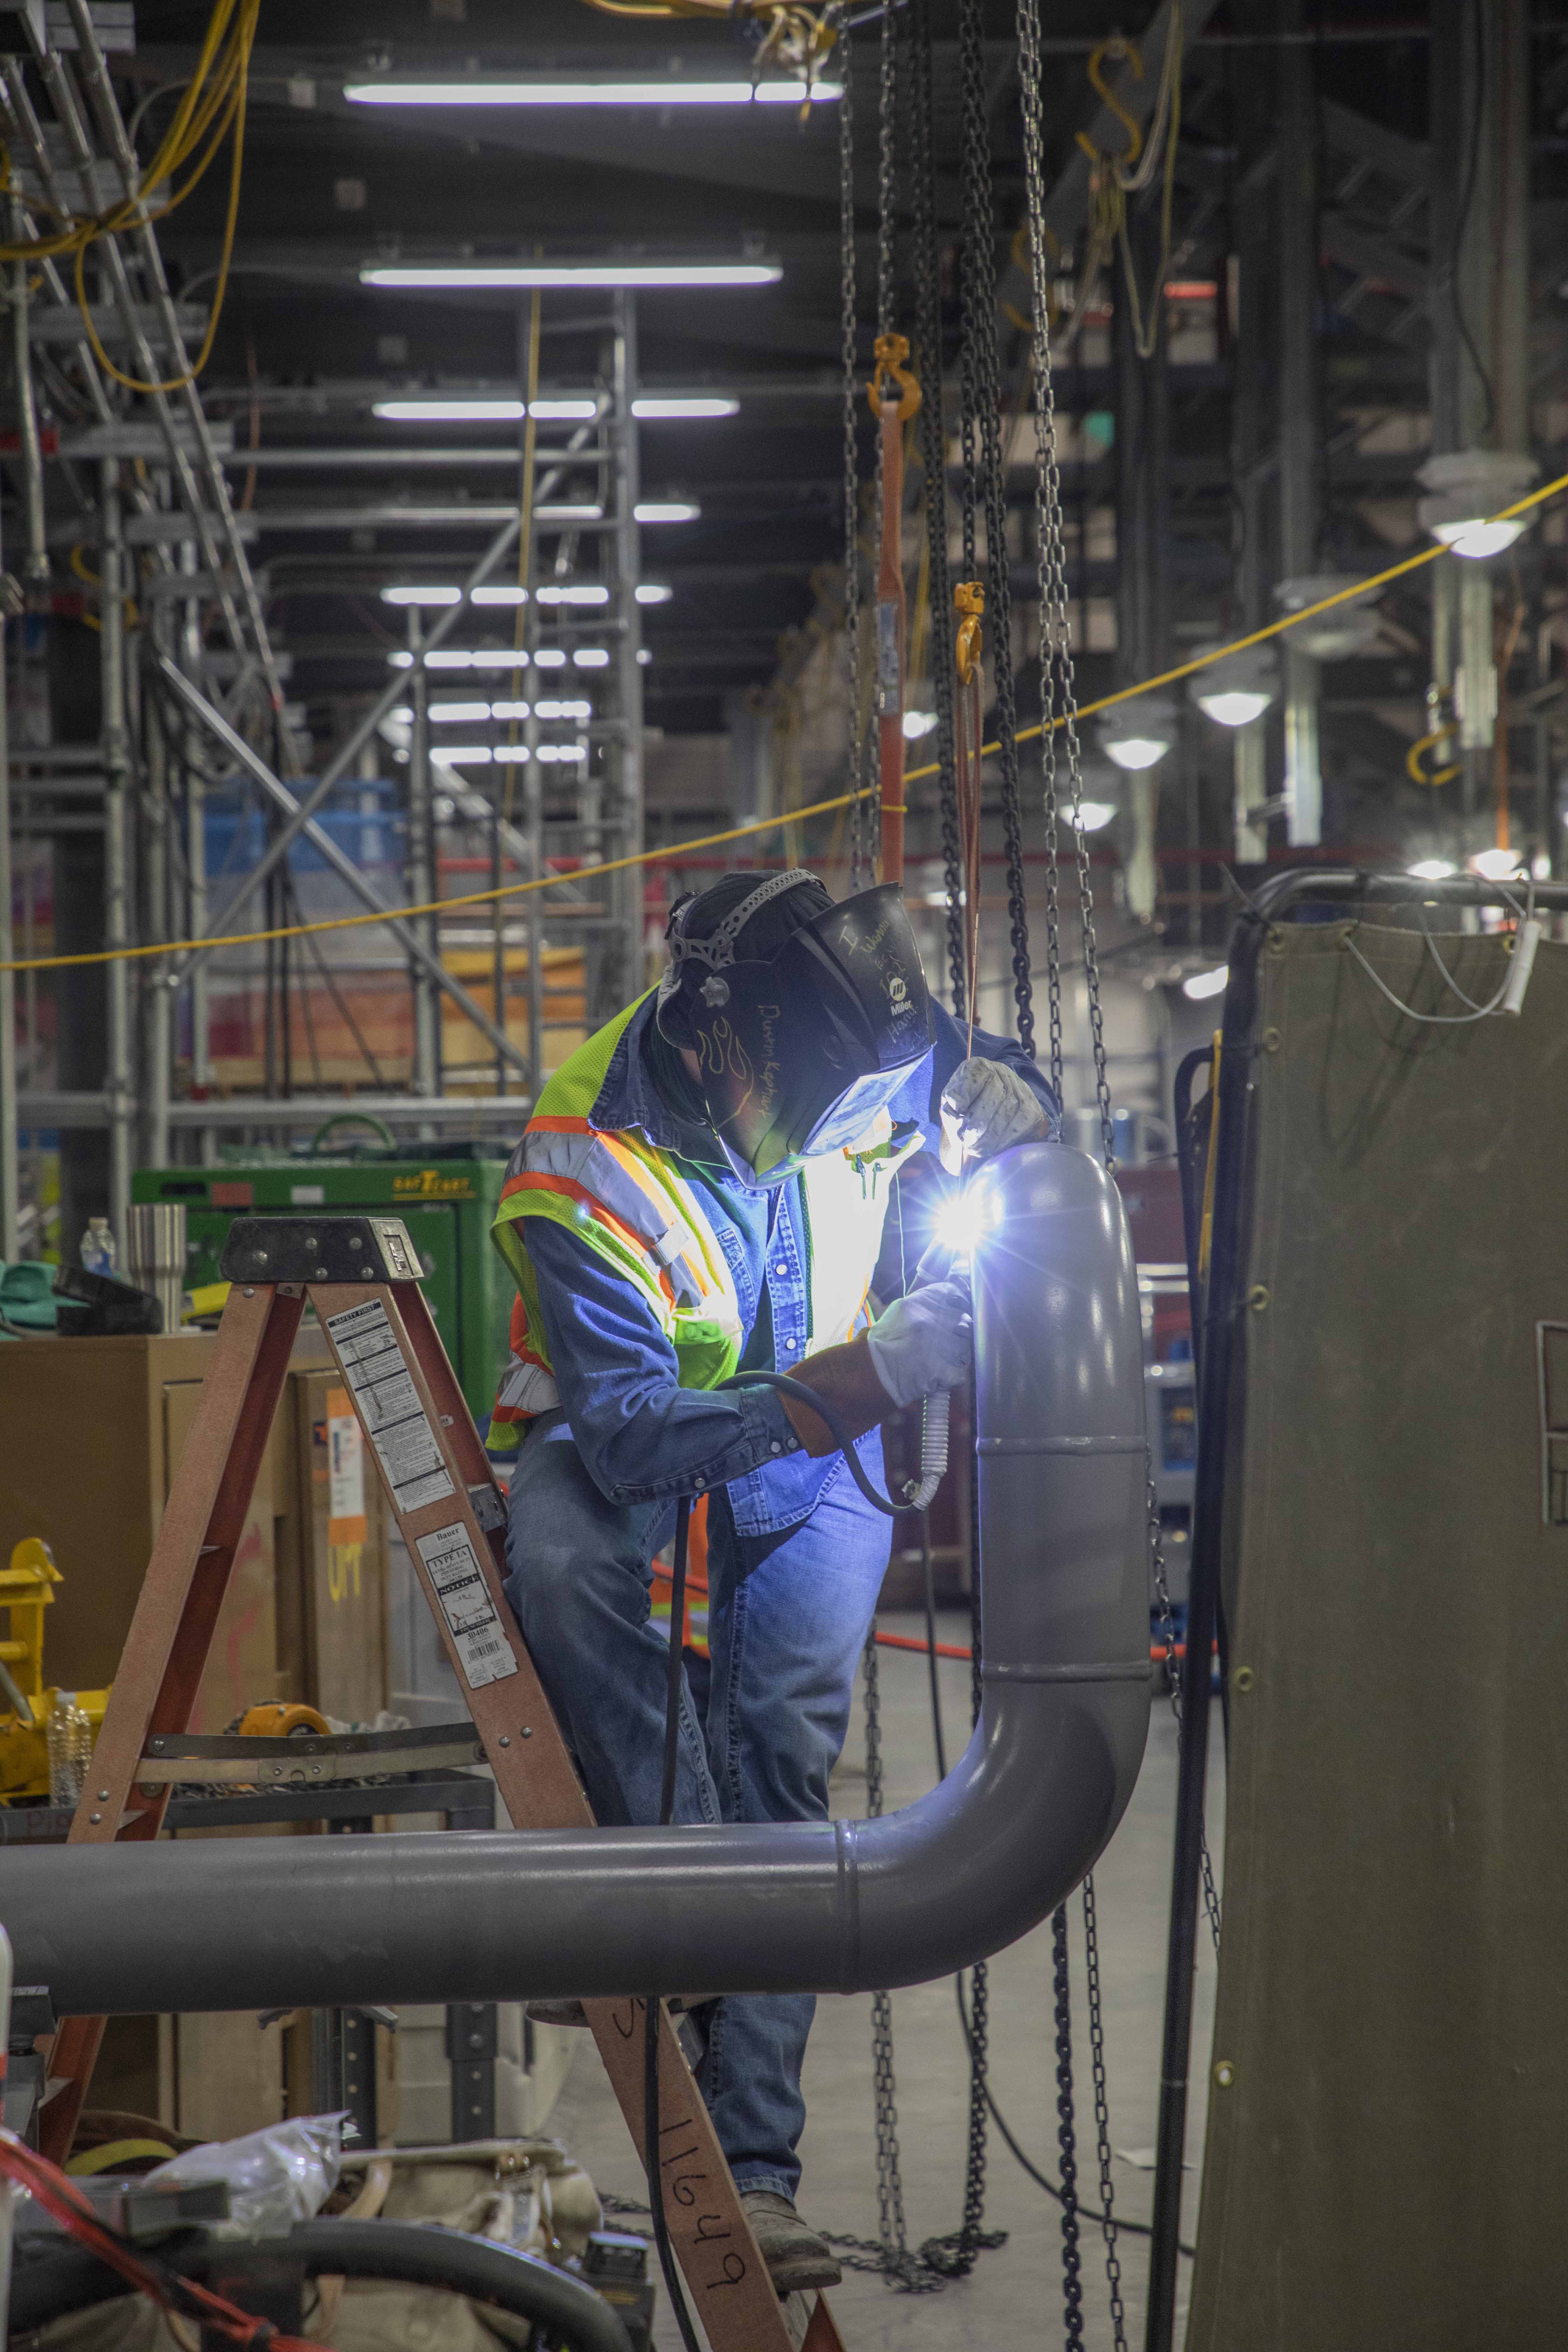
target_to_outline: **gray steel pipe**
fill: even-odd
[[[0,1875],[0,1906],[21,1980],[47,1985],[60,2013],[121,2013],[674,1991],[858,1990],[923,1981],[973,1962],[1019,1937],[1065,1898],[1106,1846],[1130,1796],[1145,1747],[1149,1698],[1146,1467],[1139,1300],[1127,1225],[1116,1187],[1094,1161],[1067,1147],[1041,1143],[1005,1153],[973,1181],[984,1231],[974,1255],[984,1623],[983,1719],[964,1755],[941,1785],[904,1811],[872,1822],[195,1842],[10,1853]]]

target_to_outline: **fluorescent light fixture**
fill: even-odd
[[[1083,830],[1087,833],[1101,830],[1111,823],[1118,814],[1118,805],[1113,803],[1085,799],[1079,803],[1079,815]]]
[[[700,507],[689,499],[639,500],[635,510],[635,519],[639,525],[673,524],[695,521],[700,518]]]
[[[659,605],[671,601],[674,593],[672,587],[659,583],[640,583],[636,590],[636,601],[641,605]]]
[[[1175,710],[1169,698],[1148,693],[1114,707],[1098,723],[1101,749],[1119,768],[1134,772],[1152,767],[1168,753],[1175,739]]]
[[[585,699],[539,699],[535,706],[535,714],[542,720],[587,719],[591,715],[591,705]],[[497,706],[497,716],[501,715],[501,706]]]
[[[583,669],[596,669],[608,667],[611,657],[608,650],[604,648],[582,647],[574,650],[572,657],[574,666]]]
[[[710,419],[733,416],[739,413],[741,404],[737,398],[721,395],[679,396],[649,395],[633,398],[633,415],[642,421],[679,421]]]
[[[526,719],[530,716],[531,707],[527,700],[501,699],[489,704],[489,714],[493,720],[500,721]]]
[[[422,396],[381,401],[373,404],[373,414],[380,419],[403,422],[518,422],[527,414],[525,404],[519,398],[472,396]],[[589,422],[598,415],[598,402],[592,397],[553,399],[547,396],[534,400],[532,413],[537,422]]]
[[[906,709],[902,718],[902,732],[906,740],[918,741],[928,734],[937,726],[937,713]]]
[[[410,583],[384,587],[381,592],[381,600],[396,606],[450,606],[461,602],[461,589],[456,586]]]
[[[749,79],[679,79],[673,77],[630,79],[484,79],[480,78],[423,79],[387,77],[343,85],[344,100],[362,104],[473,107],[689,106],[800,105],[808,96],[813,102],[835,102],[842,96],[842,84],[827,79],[813,80],[808,92],[805,82],[782,79],[752,84]]]
[[[493,756],[496,764],[527,764],[531,755],[529,747],[521,745],[506,745],[495,747]]]
[[[1356,575],[1326,573],[1297,576],[1279,582],[1272,593],[1284,613],[1300,614],[1335,595],[1345,599],[1329,610],[1294,623],[1285,634],[1289,647],[1322,662],[1350,658],[1369,649],[1378,636],[1379,622],[1372,604],[1380,592],[1375,589],[1356,593],[1361,584]]]
[[[489,746],[469,744],[440,745],[432,755],[449,764],[489,764],[493,753]]]
[[[538,602],[543,605],[602,606],[609,601],[610,589],[605,584],[584,583],[542,586],[538,591]]]
[[[1228,964],[1222,965],[1191,974],[1183,982],[1183,994],[1190,1000],[1201,1001],[1221,993],[1226,986],[1228,978]]]
[[[431,724],[478,724],[487,722],[492,715],[489,701],[450,701],[430,703],[427,715]]]
[[[360,282],[393,290],[499,290],[540,288],[547,289],[734,288],[775,284],[783,278],[782,264],[773,261],[681,262],[638,262],[629,261],[561,263],[525,261],[500,264],[449,263],[363,265],[359,273]]]
[[[654,656],[649,648],[643,646],[638,649],[637,656],[637,665],[646,667],[652,663]]]
[[[1523,861],[1511,849],[1496,846],[1480,851],[1468,858],[1468,865],[1470,871],[1489,880],[1502,881],[1523,877]]]
[[[1452,862],[1439,858],[1429,858],[1414,863],[1407,870],[1412,877],[1425,880],[1436,880],[1447,878],[1455,875],[1458,869]]]
[[[421,657],[427,671],[445,669],[501,670],[527,668],[531,657],[526,651],[499,647],[463,649],[442,646],[431,649]],[[408,650],[396,650],[387,656],[389,666],[398,668],[414,667],[416,656]],[[546,666],[564,659],[563,656],[541,653],[532,657]]]
[[[538,747],[537,758],[542,762],[568,763],[586,757],[587,747],[585,743],[560,744],[543,744]]]
[[[558,647],[537,648],[534,656],[535,664],[542,668],[560,668],[565,666],[567,659],[565,652]]]

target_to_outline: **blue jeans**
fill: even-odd
[[[866,1504],[841,1465],[809,1518],[779,1535],[739,1537],[723,1488],[710,1494],[708,1564],[711,1679],[703,1722],[683,1678],[675,1819],[690,1823],[826,1819],[828,1779],[847,1735],[854,1675],[889,1559],[890,1522]],[[513,1472],[509,1517],[507,1594],[601,1824],[649,1823],[658,1820],[668,1653],[664,1634],[650,1622],[651,1559],[674,1529],[673,1504],[612,1505],[592,1481],[560,1416],[544,1415],[530,1433]],[[723,2000],[711,2012],[700,2084],[737,2182],[794,2196],[801,2171],[795,2150],[805,2116],[799,2080],[816,1997],[742,1995]]]

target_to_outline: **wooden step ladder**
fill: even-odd
[[[148,1739],[185,1732],[304,1307],[312,1306],[379,1466],[387,1497],[513,1825],[520,1830],[592,1826],[592,1813],[503,1591],[505,1503],[419,1285],[419,1256],[399,1218],[295,1215],[237,1219],[221,1265],[232,1285],[189,1438],[171,1489],[69,1840],[80,1843],[154,1839],[162,1827],[169,1785],[141,1779]],[[791,2352],[792,2337],[700,2095],[661,2002],[659,2111],[667,2221],[692,2306],[715,2352]],[[45,2153],[65,2161],[102,2040],[102,2019],[68,2019],[55,2039],[39,2130]],[[585,2003],[594,2038],[644,2166],[644,2001],[629,1999]],[[803,2352],[843,2352],[826,2299],[817,2296]]]

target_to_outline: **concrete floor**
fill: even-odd
[[[1154,1711],[1145,1767],[1127,1815],[1096,1873],[1111,2139],[1115,2203],[1131,2218],[1148,2218],[1152,2173],[1128,2159],[1153,2147],[1176,1760],[1173,1724],[1163,1702]],[[937,2347],[994,2351],[1063,2345],[1059,2213],[991,2134],[985,2224],[1008,2231],[1006,2246],[982,2255],[972,2278],[934,2294],[908,2296],[875,2277],[848,2272],[831,2302],[849,2352],[916,2352]],[[894,1995],[899,2127],[910,2241],[954,2230],[962,2216],[968,2072],[950,1980]],[[803,2145],[802,2210],[816,2225],[872,2237],[877,2230],[869,1996],[821,2000],[804,2077],[810,2115]],[[1016,2137],[1040,2168],[1057,2175],[1049,1925],[997,1958],[991,1968],[991,2084]],[[603,2189],[642,2196],[630,2141],[586,2036],[546,2128],[562,2138]],[[934,1780],[925,1659],[884,1648],[881,1684],[889,1809],[912,1800]],[[1193,2074],[1199,2089],[1189,2134],[1184,2240],[1193,2242],[1215,1976],[1206,1927],[1200,1944]],[[1091,2194],[1096,2175],[1079,1905],[1074,1900],[1072,1956],[1080,2184]],[[1085,2339],[1091,2348],[1112,2346],[1102,2239],[1083,2239]],[[1125,2235],[1119,2243],[1129,2345],[1142,2347],[1147,2241]],[[864,1811],[863,1723],[858,1708],[834,1789],[835,1811],[851,1817]],[[968,1666],[941,1662],[950,1755],[968,1724]],[[1208,1832],[1216,1861],[1223,1843],[1223,1772],[1215,1713]],[[679,2352],[679,2338],[661,2290],[656,2339],[660,2352]],[[890,1613],[884,1630],[922,1634],[923,1620]],[[939,1640],[965,1642],[965,1622],[954,1615],[941,1622]],[[1179,2346],[1191,2264],[1183,2260]]]

